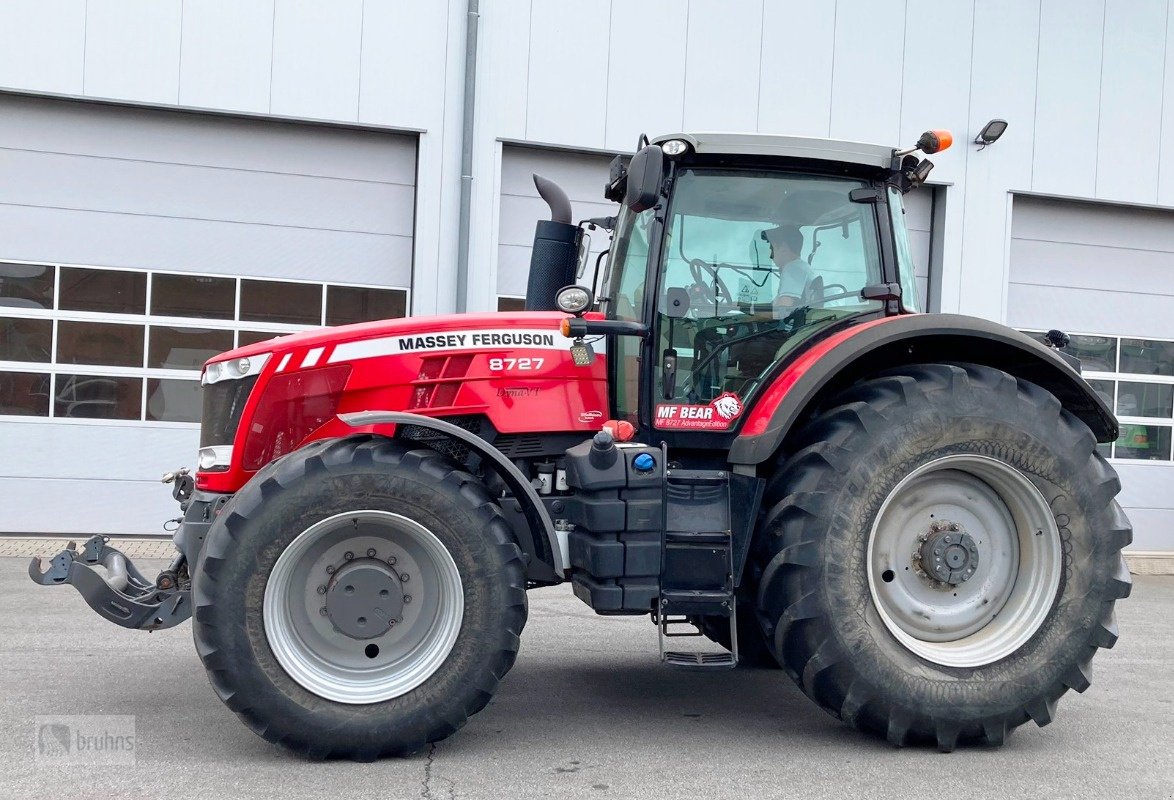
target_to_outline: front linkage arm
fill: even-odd
[[[191,616],[190,585],[177,576],[184,564],[175,562],[153,582],[145,578],[123,553],[107,544],[108,537],[97,535],[86,541],[79,556],[74,541],[52,559],[47,571],[42,572],[40,558],[34,556],[29,567],[29,576],[37,583],[43,585],[72,584],[91,607],[104,618],[124,627],[151,631],[173,627]],[[108,574],[104,577],[94,568],[101,565]]]

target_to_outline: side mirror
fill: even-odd
[[[628,166],[624,200],[624,204],[635,214],[655,206],[658,201],[663,174],[664,154],[660,147],[655,145],[648,145],[639,150],[633,157]]]

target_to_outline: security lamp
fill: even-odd
[[[982,149],[998,140],[1003,134],[1008,126],[1007,120],[997,119],[992,119],[984,126],[975,139],[973,143],[981,145],[980,149]]]

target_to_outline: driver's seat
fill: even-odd
[[[802,301],[802,305],[811,308],[819,308],[823,306],[825,296],[823,275],[815,275],[807,284]]]

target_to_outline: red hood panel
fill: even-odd
[[[231,350],[209,359],[208,363],[271,352],[284,352],[296,349],[320,347],[391,335],[408,335],[413,333],[512,328],[549,328],[557,331],[559,322],[569,315],[561,312],[536,311],[532,312],[498,312],[410,317],[315,329],[288,335]]]

